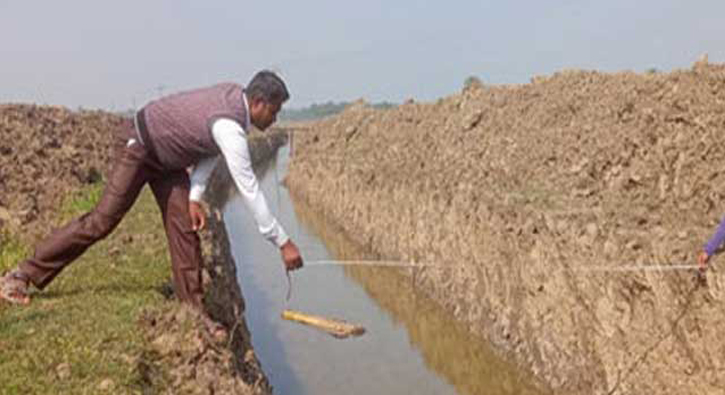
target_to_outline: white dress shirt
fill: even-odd
[[[220,118],[212,124],[212,136],[226,162],[231,175],[246,206],[251,211],[260,232],[266,239],[278,247],[284,245],[289,239],[283,228],[271,213],[253,170],[247,140],[247,133],[238,122],[228,118]],[[209,178],[219,158],[218,156],[205,159],[197,163],[191,174],[190,201],[200,201],[205,190]]]

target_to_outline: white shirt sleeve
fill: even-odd
[[[253,170],[245,131],[239,123],[227,118],[222,118],[214,122],[212,129],[212,135],[226,162],[232,177],[247,208],[251,211],[260,232],[267,240],[280,247],[286,243],[289,239],[283,228],[271,213]]]
[[[215,156],[203,160],[196,164],[193,169],[190,178],[190,188],[189,201],[200,201],[205,190],[210,176],[214,169],[219,158]]]

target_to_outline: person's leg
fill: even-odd
[[[202,260],[200,242],[197,233],[193,230],[188,208],[189,202],[189,177],[185,171],[178,171],[150,181],[150,185],[161,210],[165,227],[171,259],[173,280],[176,296],[182,301],[201,309],[203,293],[201,278],[201,268]]]
[[[142,145],[136,143],[129,146],[125,145],[119,146],[114,152],[113,166],[101,198],[94,209],[53,232],[36,246],[34,255],[19,265],[19,273],[40,289],[44,288],[69,264],[78,257],[90,246],[110,233],[117,225],[136,200],[149,175],[146,150]]]

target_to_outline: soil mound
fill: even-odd
[[[202,318],[198,312],[180,304],[167,304],[162,311],[154,311],[142,317],[141,322],[150,351],[137,361],[137,368],[145,380],[144,387],[166,393],[198,394],[270,394],[271,390],[260,371],[250,374],[246,382],[238,375],[236,356],[229,350],[230,338],[216,339],[211,336],[207,328],[201,324]],[[248,360],[243,363],[258,365],[252,350],[248,349]],[[159,373],[165,370],[169,372],[165,375]]]
[[[587,393],[707,393],[725,385],[717,370],[725,364],[718,329],[725,321],[722,291],[725,282],[721,275],[710,272],[706,288],[695,285],[691,272],[664,271],[592,272],[586,268],[644,265],[694,264],[694,258],[725,211],[725,172],[725,66],[700,63],[689,70],[648,74],[565,71],[518,86],[472,85],[460,93],[431,104],[406,103],[392,110],[374,110],[361,103],[294,136],[295,154],[287,181],[290,189],[386,258],[450,265],[451,271],[432,271],[422,276],[431,293],[458,316],[559,391]]]
[[[61,107],[6,104],[0,106],[0,200],[0,229],[9,226],[29,240],[47,230],[64,196],[82,185],[100,180],[109,162],[111,135],[124,121],[122,117],[99,111],[84,111],[74,112]]]

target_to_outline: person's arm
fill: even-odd
[[[715,233],[707,243],[704,248],[704,252],[707,253],[708,257],[711,257],[723,243],[725,240],[725,217],[724,217],[718,227]]]
[[[189,200],[195,202],[200,202],[207,185],[209,178],[215,167],[218,160],[217,156],[207,158],[197,163],[192,170],[190,177],[190,189]]]
[[[710,258],[714,255],[717,250],[725,241],[725,217],[724,217],[718,227],[714,235],[710,239],[704,247],[704,249],[698,256],[698,264],[700,265],[700,269],[704,271],[707,267],[707,264]]]
[[[200,203],[208,182],[209,178],[217,163],[218,157],[210,157],[198,162],[194,167],[190,176],[189,212],[191,218],[193,230],[196,231],[203,229],[206,223],[206,214],[204,209]]]
[[[212,127],[212,135],[222,154],[244,203],[251,212],[261,234],[269,241],[281,249],[287,269],[294,269],[302,266],[302,261],[295,245],[291,241],[282,227],[271,213],[253,170],[245,131],[240,124],[233,120],[225,118],[215,121]]]

